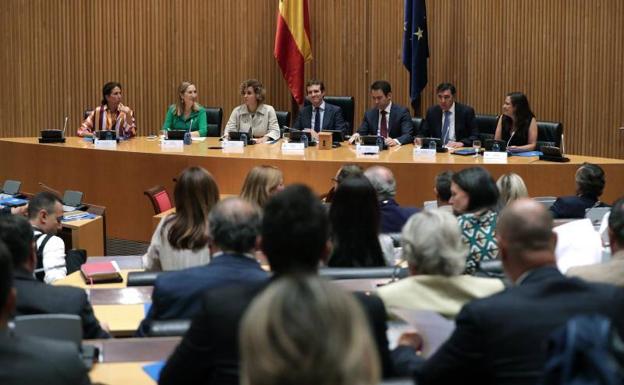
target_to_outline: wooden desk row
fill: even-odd
[[[505,172],[517,172],[525,181],[531,196],[556,196],[573,194],[575,190],[574,177],[577,168],[585,161],[601,165],[606,172],[607,182],[603,200],[609,202],[619,197],[624,189],[624,160],[569,155],[570,163],[551,163],[537,160],[537,158],[511,157],[507,164],[485,164],[482,158],[465,157],[446,153],[431,159],[413,157],[413,144],[387,150],[376,156],[358,156],[353,146],[345,144],[334,150],[320,150],[314,146],[299,154],[290,155],[281,152],[280,143],[247,146],[242,153],[226,153],[219,149],[209,148],[220,145],[216,138],[208,138],[204,141],[183,147],[182,152],[169,152],[161,149],[159,142],[140,137],[121,143],[113,150],[94,149],[94,145],[76,137],[70,137],[65,144],[39,144],[36,138],[0,138],[0,153],[4,154],[0,166],[0,179],[21,179],[24,190],[37,191],[37,183],[42,180],[55,186],[83,191],[87,200],[107,207],[107,235],[116,238],[147,241],[151,238],[153,209],[143,194],[144,190],[155,185],[163,185],[172,191],[173,185],[172,179],[188,166],[199,165],[209,170],[215,177],[221,193],[238,194],[248,170],[257,165],[266,164],[278,167],[283,171],[286,184],[304,183],[310,186],[319,194],[327,191],[331,185],[331,179],[344,163],[354,163],[366,167],[377,164],[391,168],[397,180],[397,200],[404,205],[421,206],[424,200],[434,200],[433,185],[435,175],[446,170],[456,171],[473,166],[485,166],[496,179]]]

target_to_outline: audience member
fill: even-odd
[[[404,107],[392,102],[392,97],[391,86],[389,82],[382,80],[377,80],[371,86],[371,96],[374,106],[373,108],[366,111],[364,115],[363,121],[356,134],[351,137],[350,142],[355,141],[359,136],[366,135],[372,135],[383,137],[387,146],[393,146],[410,143],[412,142],[413,125],[411,119],[408,109]]]
[[[208,124],[206,111],[204,107],[197,103],[197,88],[192,82],[184,81],[178,86],[177,93],[177,102],[168,107],[165,119],[162,128],[163,131],[176,130],[181,130],[190,131],[191,135],[195,137],[203,137],[207,136]]]
[[[517,92],[512,92],[506,95],[502,108],[503,112],[499,118],[495,133],[495,139],[507,142],[507,150],[513,152],[531,151],[535,150],[538,133],[537,122],[534,115],[531,111],[527,97],[523,93]]]
[[[438,174],[435,179],[435,183],[434,192],[436,196],[437,206],[439,208],[447,211],[451,213],[453,212],[453,208],[449,201],[451,196],[451,185],[453,173],[452,171],[445,171]]]
[[[338,187],[329,211],[329,215],[331,224],[333,249],[327,265],[333,267],[370,267],[392,265],[394,261],[394,249],[392,240],[386,235],[380,236],[380,211],[376,191],[366,177],[352,177],[343,181]]]
[[[62,228],[61,222],[63,215],[63,207],[61,201],[57,196],[49,192],[40,192],[33,197],[29,203],[28,214],[34,235],[37,259],[35,269],[43,269],[43,272],[36,275],[38,279],[49,283],[67,276],[65,244],[63,240],[56,235]]]
[[[608,228],[607,230],[611,255],[609,262],[599,264],[573,267],[567,270],[566,274],[572,276],[576,276],[585,280],[608,283],[620,286],[624,286],[624,198],[620,198],[614,205],[610,213],[608,220]]]
[[[484,168],[474,167],[461,170],[452,176],[450,204],[452,204],[454,213],[458,216],[458,221],[462,234],[462,240],[469,246],[469,253],[466,262],[466,273],[473,274],[479,270],[481,261],[496,259],[498,252],[498,248],[495,233],[497,213],[494,209],[498,202],[498,191],[495,183],[491,176]]]
[[[536,384],[546,359],[546,342],[549,335],[574,315],[598,313],[611,318],[621,335],[624,328],[624,291],[611,285],[592,284],[573,278],[566,278],[558,271],[554,254],[556,236],[552,230],[552,217],[541,204],[530,199],[523,198],[513,202],[504,210],[498,222],[497,233],[503,267],[506,274],[516,285],[488,298],[474,300],[463,307],[456,321],[456,328],[450,338],[425,364],[418,376],[418,384],[446,384],[471,383],[504,385],[509,384]]]
[[[38,281],[32,276],[36,263],[36,256],[33,246],[33,232],[27,220],[19,216],[2,216],[0,220],[0,240],[4,242],[11,254],[13,265],[13,284],[17,292],[16,315],[49,314],[71,314],[80,316],[82,321],[83,339],[110,338],[109,334],[103,329],[95,316],[87,295],[83,289],[73,287],[49,285]]]
[[[254,258],[254,253],[259,232],[261,219],[259,208],[239,198],[228,198],[216,204],[209,215],[210,245],[212,260],[209,264],[160,275],[155,282],[150,310],[139,327],[137,335],[146,335],[152,320],[191,319],[200,309],[202,292],[219,287],[266,280],[268,275]]]
[[[603,170],[599,165],[589,163],[585,163],[580,166],[575,175],[576,191],[576,196],[567,196],[558,198],[550,208],[550,210],[554,218],[584,218],[587,209],[598,207],[609,207],[599,200],[603,192],[606,182],[605,174]]]
[[[12,272],[9,252],[4,244],[0,240],[0,383],[4,385],[81,385],[90,384],[87,369],[79,357],[79,353],[76,344],[69,342],[52,340],[36,337],[19,336],[11,333],[8,327],[8,322],[12,315],[16,300],[16,292],[12,285]]]
[[[178,270],[190,267],[203,265],[210,261],[210,251],[208,247],[209,236],[208,223],[208,216],[212,208],[219,201],[219,192],[218,187],[211,174],[203,168],[194,166],[185,169],[177,179],[174,192],[174,197],[176,212],[163,218],[157,227],[153,235],[147,252],[143,257],[143,263],[146,270]]]
[[[318,278],[309,276],[298,278],[282,278],[269,287],[253,301],[243,317],[240,334],[241,368],[241,383],[248,385],[275,385],[288,384],[311,385],[378,385],[380,378],[379,362],[365,316],[360,306],[351,295],[340,290],[330,283]]]
[[[240,197],[245,200],[262,208],[266,203],[272,194],[282,190],[284,187],[284,181],[282,171],[276,167],[267,165],[263,165],[259,166],[256,166],[249,171],[245,179],[241,190]]]
[[[354,164],[345,164],[339,169],[334,178],[332,178],[332,186],[328,192],[326,193],[324,197],[322,196],[324,203],[331,203],[335,195],[335,191],[341,182],[346,179],[353,176],[362,176],[364,171],[361,166]]]
[[[502,281],[492,278],[482,278],[459,274],[464,271],[467,252],[467,247],[462,241],[456,218],[448,211],[436,209],[419,213],[411,217],[403,228],[401,240],[403,259],[407,261],[410,277],[382,287],[377,291],[387,308],[396,307],[434,311],[448,318],[455,318],[464,304],[474,299],[488,296],[500,291],[504,288]]]
[[[502,175],[497,181],[496,183],[499,193],[499,208],[503,208],[515,200],[521,198],[525,198],[529,196],[528,191],[522,177],[515,173],[511,172]]]
[[[266,96],[266,92],[264,87],[261,82],[255,79],[248,79],[241,84],[240,91],[243,98],[243,104],[234,108],[225,127],[224,133],[224,137],[229,138],[229,132],[243,132],[251,135],[249,136],[255,139],[256,143],[263,143],[272,140],[276,140],[280,138],[280,130],[275,111],[273,107],[264,103]]]
[[[83,122],[77,133],[79,137],[93,136],[96,131],[107,130],[112,130],[118,132],[120,137],[129,138],[136,135],[136,123],[133,111],[127,106],[122,103],[122,85],[117,82],[109,82],[104,85],[102,90],[103,98],[100,105],[93,110]]]
[[[475,112],[473,108],[468,105],[460,103],[456,101],[456,89],[454,85],[450,83],[440,83],[436,89],[438,104],[431,107],[427,110],[425,122],[424,120],[421,136],[430,137],[441,138],[443,144],[450,148],[467,147],[472,146],[473,140],[478,139],[478,131],[475,118]]]
[[[410,216],[419,211],[419,209],[410,207],[402,207],[395,201],[396,191],[396,181],[391,170],[382,166],[372,166],[363,173],[368,179],[376,191],[379,202],[380,210],[381,233],[400,233],[403,226]]]
[[[325,87],[323,81],[311,79],[306,84],[306,88],[307,98],[311,104],[305,106],[300,110],[293,127],[297,129],[311,131],[316,138],[321,130],[337,130],[343,132],[344,135],[351,134],[351,132],[347,132],[347,126],[344,120],[341,107],[324,102],[325,92]]]
[[[203,300],[202,309],[179,345],[169,359],[161,374],[159,384],[208,384],[233,385],[239,383],[238,371],[239,367],[238,334],[242,316],[255,296],[267,287],[267,283],[258,283],[229,288],[221,288],[207,292]],[[298,274],[316,274],[320,262],[326,260],[329,255],[329,224],[325,208],[310,189],[301,185],[291,185],[273,196],[266,205],[261,230],[261,246],[269,261],[272,270],[276,277]],[[357,298],[365,309],[377,346],[384,376],[390,376],[395,373],[387,344],[386,329],[386,311],[380,298],[356,293]],[[414,346],[403,346],[396,351],[403,357],[408,349],[414,351]]]

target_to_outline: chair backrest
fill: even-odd
[[[153,206],[156,215],[172,208],[173,206],[169,195],[164,187],[160,185],[158,185],[144,191],[144,193],[150,200]]]
[[[289,127],[291,123],[290,112],[288,111],[275,111],[276,113],[277,118],[280,130],[281,131],[283,131],[284,126],[285,126]]]
[[[414,136],[419,134],[420,133],[421,133],[423,121],[425,121],[420,117],[412,117],[411,120],[412,120],[413,130],[413,134]]]
[[[82,340],[82,322],[80,316],[71,314],[39,314],[37,315],[30,315],[16,316],[14,319],[14,333],[21,335],[46,338],[74,342],[79,348]]]
[[[354,118],[354,96],[325,96],[324,100],[328,103],[340,107],[342,110],[343,116],[348,126],[346,131],[349,135],[353,132]]]
[[[563,131],[563,127],[562,123],[558,122],[542,121],[537,122],[538,129],[537,148],[540,149],[542,145],[553,145],[556,147],[561,147],[561,140]]]
[[[92,214],[98,215],[102,217],[103,235],[103,247],[104,255],[108,255],[107,251],[106,238],[106,208],[103,206],[93,205],[95,204],[84,203],[88,206],[86,211]]]
[[[480,134],[488,134],[493,136],[495,133],[498,119],[498,115],[476,114],[475,116],[475,120],[478,130]]]
[[[557,198],[558,197],[550,196],[543,196],[539,197],[533,197],[532,199],[542,204],[547,209],[548,209],[553,205]]]
[[[206,107],[205,110],[206,110],[208,127],[208,132],[207,137],[220,137],[221,135],[222,124],[223,114],[223,109],[220,107]]]

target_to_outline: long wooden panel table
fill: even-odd
[[[377,163],[391,168],[398,181],[397,200],[404,205],[421,206],[423,201],[434,199],[433,180],[438,173],[445,170],[458,170],[472,166],[485,166],[496,178],[510,170],[517,173],[525,180],[531,196],[555,196],[573,194],[575,189],[574,174],[579,165],[586,161],[596,163],[604,167],[607,177],[607,186],[602,200],[609,202],[619,197],[624,189],[624,160],[569,155],[570,163],[553,163],[540,161],[535,158],[512,157],[507,164],[484,164],[484,159],[446,154],[438,154],[435,159],[413,158],[413,145],[392,148],[376,156],[358,157],[353,146],[344,144],[337,149],[323,150],[313,147],[306,149],[302,155],[283,154],[280,147],[281,143],[247,146],[242,153],[225,153],[221,150],[208,148],[219,145],[217,138],[210,138],[183,148],[182,152],[169,152],[161,150],[159,142],[140,137],[119,144],[115,150],[94,150],[94,145],[80,138],[70,137],[65,144],[39,144],[36,138],[0,138],[0,180],[9,179],[21,180],[25,191],[38,191],[37,183],[41,181],[58,189],[70,189],[83,191],[87,200],[107,207],[107,234],[112,237],[143,241],[147,241],[151,238],[153,209],[142,191],[157,184],[164,185],[172,193],[173,179],[187,166],[199,165],[209,170],[214,176],[222,193],[238,195],[246,173],[255,165],[266,164],[279,167],[284,173],[286,183],[304,183],[312,187],[319,194],[327,191],[338,168],[345,163],[356,163],[366,167]]]

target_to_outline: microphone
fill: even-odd
[[[190,123],[189,127],[187,131],[190,133],[192,128],[193,120],[192,118],[190,121]]]
[[[506,148],[508,147],[511,140],[515,134],[516,131],[514,130],[511,134],[509,139],[506,144]]]
[[[66,264],[58,264],[60,265],[51,266],[51,267],[35,269],[33,272],[33,274],[37,274],[42,272],[46,272],[52,270],[66,267]]]
[[[118,115],[116,121],[115,126],[115,130],[116,138],[119,138],[120,123],[121,119],[120,120],[120,115]]]
[[[562,132],[561,137],[561,153],[564,154],[565,154],[565,148],[564,135]]]
[[[62,137],[65,137],[66,125],[67,127],[68,120],[68,116],[65,116],[64,121],[64,123],[62,133]]]

